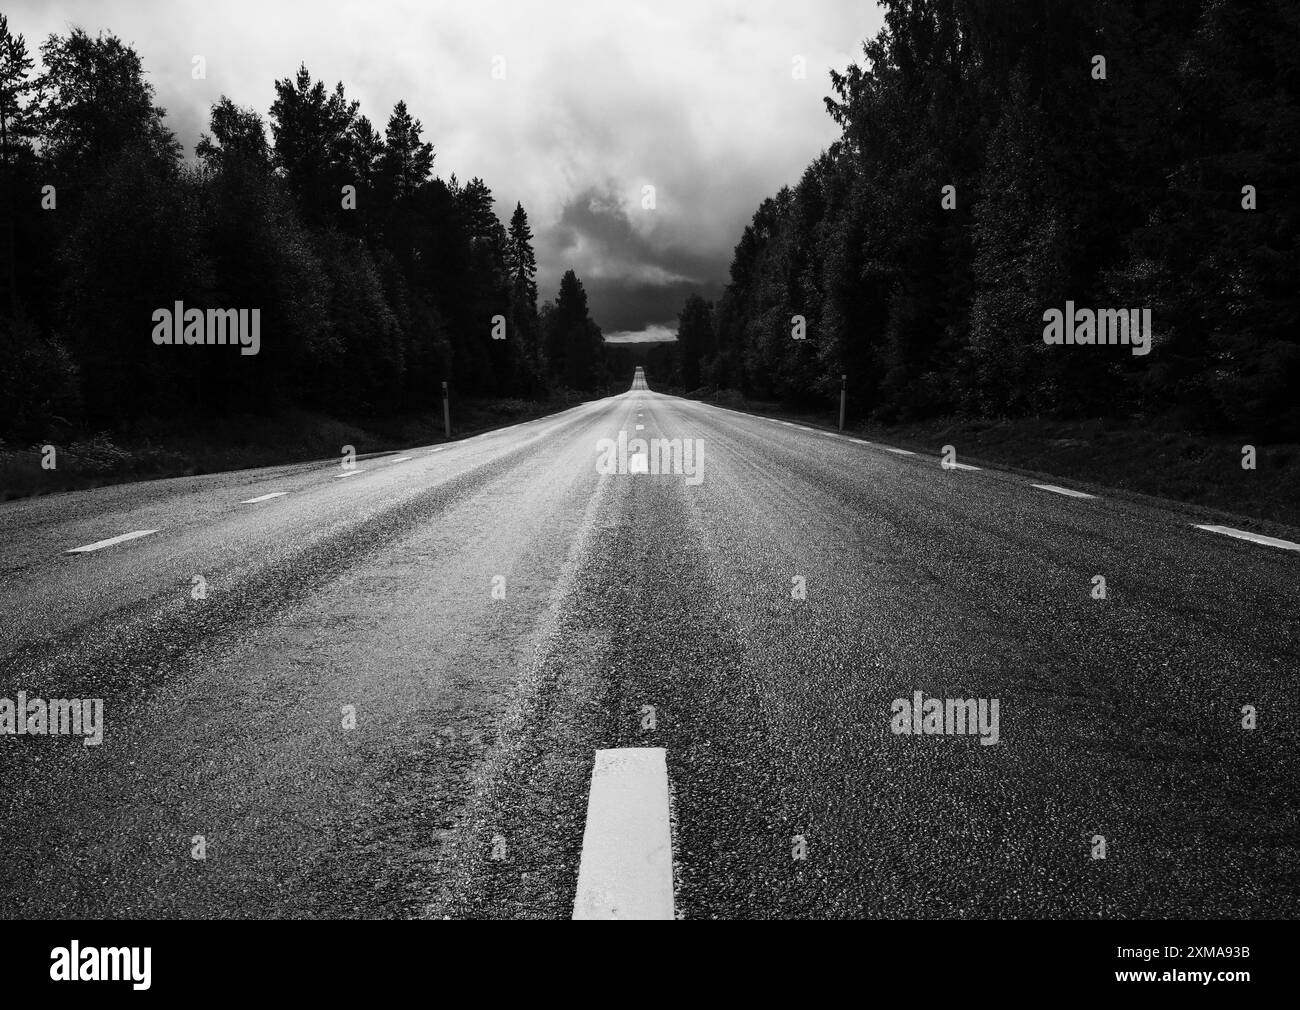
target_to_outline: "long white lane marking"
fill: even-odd
[[[1098,497],[1094,495],[1048,484],[1032,484],[1033,487],[1043,490],[1072,497],[1088,499]]]
[[[356,469],[354,468],[335,475],[334,474],[334,479],[339,479],[356,475],[357,474],[363,472],[361,469]]]
[[[431,453],[439,452],[446,448],[445,446],[440,446],[430,450]]]
[[[1270,537],[1220,525],[1208,525],[1192,524],[1195,528],[1282,549],[1300,551],[1300,544],[1286,540]]]
[[[279,497],[287,495],[289,492],[273,492],[261,496],[246,500],[241,502],[241,504],[251,504],[258,503]]]
[[[592,777],[573,914],[575,920],[673,920],[674,901],[666,751],[662,748],[622,748],[596,751]]]
[[[880,446],[884,449],[889,452],[901,455],[916,455],[913,451],[886,446]]]
[[[120,543],[149,535],[159,531],[155,529],[138,530],[83,546],[67,550],[65,553],[86,553],[96,551]]]
[[[639,424],[635,426],[635,430],[639,431],[644,430],[645,425]]]
[[[957,462],[947,463],[940,462],[944,469],[956,469],[970,471],[980,471],[982,468],[967,464]]]
[[[399,456],[394,458],[389,462],[395,463],[407,461],[414,457],[408,456]]]

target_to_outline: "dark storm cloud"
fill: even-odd
[[[638,206],[633,210],[626,209],[612,190],[601,191],[592,187],[563,207],[558,220],[547,236],[547,245],[559,258],[579,252],[600,257],[592,276],[613,277],[667,284],[682,280],[700,281],[717,275],[719,265],[725,267],[727,258],[720,251],[704,252],[683,243],[683,237],[678,230],[658,227],[654,217],[659,211]],[[634,224],[633,214],[641,219]]]
[[[547,232],[545,254],[559,264],[579,260],[588,264],[582,276],[593,318],[608,334],[642,330],[658,322],[670,325],[672,315],[690,293],[716,299],[729,262],[729,253],[722,250],[702,252],[682,244],[676,229],[656,231],[651,227],[658,210],[644,208],[638,203],[629,211],[611,186],[604,189],[590,188],[564,206],[555,226]],[[640,218],[641,230],[634,222],[634,216]]]
[[[583,281],[588,294],[591,315],[606,334],[637,331],[659,323],[675,331],[676,322],[675,313],[690,294],[698,294],[710,300],[716,299],[721,292],[722,282],[693,283],[689,282],[677,282],[661,285],[639,285],[617,280]]]

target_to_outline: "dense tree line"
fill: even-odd
[[[843,135],[791,186],[762,202],[735,249],[728,284],[716,305],[693,297],[681,311],[678,334],[682,383],[795,401],[832,396],[847,373],[854,402],[884,421],[957,413],[987,416],[1177,416],[1190,426],[1300,437],[1300,246],[1300,164],[1300,8],[1286,0],[1098,0],[1045,4],[1035,0],[885,0],[885,27],[864,47],[865,62],[834,73],[827,108]],[[1046,309],[1079,306],[1152,309],[1153,347],[1144,357],[1123,346],[1049,346],[1043,340]],[[803,317],[807,335],[797,340],[795,316]]]
[[[38,438],[52,424],[108,426],[139,418],[216,418],[235,412],[268,412],[295,406],[347,415],[437,407],[443,380],[463,395],[539,397],[557,382],[588,392],[603,383],[603,341],[576,275],[566,274],[556,304],[538,308],[537,267],[527,213],[517,204],[507,227],[495,216],[492,193],[482,180],[434,177],[435,150],[402,100],[380,130],[338,84],[332,90],[303,68],[276,83],[267,118],[222,96],[195,151],[197,163],[186,163],[135,52],[110,33],[93,37],[76,27],[41,44],[39,69],[22,36],[0,14],[0,265],[0,433]],[[151,339],[153,312],[179,303],[196,309],[260,309],[260,350],[249,357],[226,348],[159,346]]]

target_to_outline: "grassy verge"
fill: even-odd
[[[0,440],[0,500],[139,480],[210,473],[265,466],[339,458],[343,445],[353,445],[359,455],[445,441],[441,411],[350,421],[300,410],[274,416],[233,416],[215,422],[141,422],[121,430],[55,444],[55,469],[42,469],[42,445],[11,446]],[[530,401],[516,399],[464,400],[453,404],[453,439],[557,412],[577,403],[577,398]]]
[[[963,418],[944,418],[889,426],[864,422],[848,426],[858,436],[938,456],[944,444],[954,446],[959,461],[993,466],[1035,476],[1053,476],[1136,494],[1168,499],[1192,507],[1300,529],[1300,444],[1264,443],[1250,437],[1210,436],[1179,431],[1174,421],[1157,419],[1143,423],[1095,420],[1016,419],[995,421]],[[834,411],[813,413],[726,394],[705,398],[724,407],[831,428],[838,422]],[[1256,469],[1242,469],[1244,444],[1255,445]]]

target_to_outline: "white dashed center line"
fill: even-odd
[[[407,461],[414,457],[408,456],[400,456],[391,460],[390,462],[395,463]]]
[[[911,451],[887,446],[880,446],[887,451],[901,455],[915,455],[915,453]]]
[[[1094,495],[1069,489],[1053,485],[1043,484],[1033,484],[1032,486],[1039,489],[1072,497],[1087,499],[1097,497]]]
[[[971,465],[954,462],[952,463],[942,463],[944,469],[956,469],[970,471],[980,471],[981,468]]]
[[[574,920],[671,920],[675,917],[666,751],[662,748],[622,748],[597,751],[595,756],[573,914]]]
[[[1193,524],[1195,528],[1282,549],[1300,551],[1300,544],[1286,540],[1270,537],[1220,525],[1207,525]]]
[[[338,479],[353,476],[364,471],[358,469],[351,469],[335,475],[333,479]]]
[[[287,495],[289,492],[273,492],[261,496],[246,500],[241,502],[241,504],[251,504],[258,503],[279,497]]]
[[[65,552],[69,554],[76,553],[86,553],[96,551],[120,543],[149,535],[159,531],[151,529],[149,530],[138,530],[69,550]]]
[[[635,430],[640,431],[640,430],[644,430],[644,425],[640,424],[639,424],[635,426]]]

